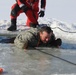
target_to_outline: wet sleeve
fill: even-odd
[[[26,49],[28,45],[28,39],[27,41],[28,37],[27,36],[25,37],[24,35],[24,38],[22,34],[20,34],[15,38],[14,43],[16,47],[17,45],[17,47],[22,49]]]
[[[24,47],[28,47],[30,42],[31,42],[31,41],[33,37],[34,36],[30,33],[28,32],[24,35],[23,36],[22,40],[24,44]]]

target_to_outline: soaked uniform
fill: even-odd
[[[22,4],[23,5],[27,6],[28,9],[27,12],[24,12],[26,14],[27,18],[27,20],[26,25],[30,26],[30,23],[38,24],[37,19],[38,21],[38,17],[39,5],[39,0],[16,0],[16,3],[12,6],[11,10],[12,9],[11,13],[10,17],[11,15],[11,19],[15,19],[21,14],[19,13],[23,13],[23,10],[21,8]],[[45,9],[46,4],[46,0],[41,0],[41,8]]]
[[[48,45],[49,47],[49,43],[51,47],[51,41],[55,40],[55,36],[53,34],[51,38],[50,36],[50,41],[46,44],[45,44],[42,42],[41,41],[39,35],[39,29],[35,28],[30,28],[30,29],[26,31],[21,33],[15,38],[14,43],[16,47],[23,49],[30,47],[43,47]]]

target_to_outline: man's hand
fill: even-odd
[[[39,13],[39,17],[44,17],[45,14],[43,10],[42,9]]]
[[[44,17],[45,13],[44,9],[41,9],[39,13],[39,17]]]

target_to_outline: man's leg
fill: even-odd
[[[18,5],[19,4],[14,4],[12,7],[11,16],[10,14],[11,18],[11,25],[7,30],[11,31],[15,31],[17,28],[16,23],[17,19],[16,21],[17,17],[17,15],[18,17],[21,12],[22,12]]]
[[[37,27],[38,23],[37,19],[38,21],[38,13],[35,11],[29,10],[26,12],[27,18],[27,20],[26,25],[30,27],[35,27],[33,28]]]
[[[5,38],[3,40],[3,37],[0,41],[0,43],[14,43],[14,41],[16,37],[11,38],[7,37]]]

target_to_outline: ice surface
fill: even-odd
[[[3,75],[56,75],[63,74],[67,74],[71,75],[71,74],[75,75],[76,73],[76,65],[71,64],[65,61],[55,57],[51,56],[51,54],[56,56],[67,60],[71,62],[76,63],[76,51],[71,49],[70,50],[62,49],[46,48],[40,48],[36,50],[37,49],[22,50],[15,48],[13,44],[0,44],[0,68],[1,66],[4,70],[4,71]]]
[[[76,47],[76,25],[68,24],[61,21],[59,21],[51,19],[39,19],[39,23],[41,24],[42,23],[48,24],[52,29],[53,27],[53,32],[54,32],[57,38],[61,38],[63,43],[62,44],[61,49],[51,48],[46,47],[34,49],[25,50],[21,50],[17,48],[12,44],[6,44],[0,43],[0,68],[1,66],[4,70],[3,74],[1,75],[76,75]],[[10,24],[10,21],[5,20],[1,20],[0,23],[0,30],[6,30]],[[19,20],[18,25],[17,24],[18,29],[24,29],[25,27],[25,21],[21,20]],[[69,61],[73,63],[71,63],[67,62]],[[54,27],[59,27],[57,28]],[[64,59],[65,59],[65,60],[61,60]],[[61,59],[59,58],[63,58]],[[64,61],[66,60],[68,61]],[[68,32],[65,32],[66,31]]]

